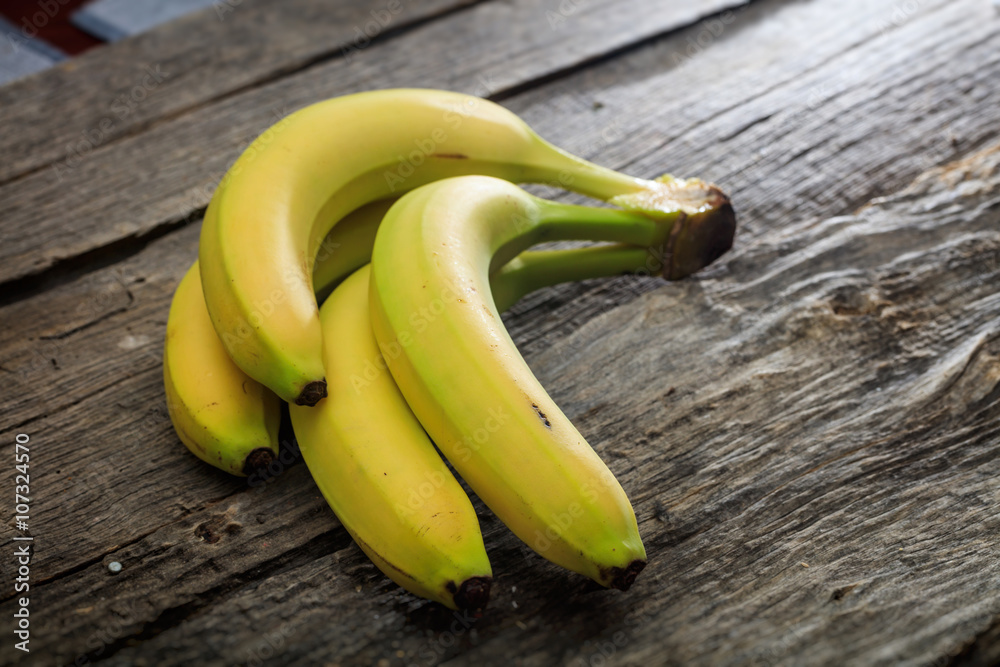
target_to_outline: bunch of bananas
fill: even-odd
[[[361,93],[325,101],[295,112],[264,133],[242,154],[220,183],[205,214],[198,259],[178,285],[169,314],[164,351],[164,378],[170,417],[181,440],[198,458],[238,476],[268,465],[277,453],[281,398],[289,403],[291,420],[304,460],[325,498],[358,545],[387,576],[409,591],[452,608],[479,609],[487,603],[492,575],[474,508],[434,445],[495,514],[521,539],[547,559],[609,587],[627,590],[647,560],[634,513],[618,481],[536,381],[501,323],[500,313],[528,292],[556,283],[653,269],[678,280],[713,261],[731,247],[736,219],[728,199],[716,187],[696,179],[636,179],[589,163],[546,143],[510,111],[480,98],[434,90],[401,89]],[[609,202],[619,208],[576,206],[539,199],[518,188],[514,182],[549,183]],[[539,242],[573,239],[610,242],[568,250],[528,250]]]

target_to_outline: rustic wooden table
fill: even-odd
[[[34,665],[366,664],[569,665],[985,665],[1000,662],[1000,16],[987,0],[700,0],[695,2],[631,0],[444,0],[338,3],[221,0],[210,9],[0,88],[0,321],[4,514],[14,515],[15,436],[30,437],[30,655],[15,649],[11,615],[19,608],[13,518],[2,527],[3,628],[0,663]],[[637,175],[700,175],[731,192],[741,224],[733,251],[704,273],[676,284],[632,277],[549,289],[523,300],[505,319],[530,365],[619,478],[632,498],[651,561],[630,592],[598,591],[529,552],[477,501],[496,578],[493,600],[480,619],[458,616],[404,593],[377,571],[344,532],[292,451],[269,483],[252,485],[205,466],[182,448],[166,416],[161,373],[162,337],[172,291],[196,255],[200,218],[217,181],[248,142],[283,115],[322,98],[392,85],[447,88],[491,97],[523,116],[541,135],[596,162]]]

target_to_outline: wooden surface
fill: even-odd
[[[222,22],[209,12],[95,52],[67,66],[0,89],[1,146],[0,377],[4,489],[13,489],[14,434],[32,437],[32,654],[17,652],[8,633],[0,647],[3,664],[160,664],[989,665],[1000,657],[1000,212],[1000,17],[985,0],[761,0],[744,8],[733,2],[404,2],[397,24],[361,50],[342,50],[376,2],[318,11],[319,3],[244,2]],[[496,98],[565,149],[634,175],[700,175],[732,193],[740,223],[735,249],[704,274],[672,285],[648,278],[623,278],[554,288],[527,297],[504,320],[538,377],[618,476],[634,503],[651,562],[628,593],[599,591],[530,553],[476,500],[496,579],[493,601],[479,620],[459,617],[405,593],[380,574],[343,531],[291,447],[280,475],[253,487],[207,467],[181,447],[166,416],[159,362],[171,292],[195,256],[200,216],[217,180],[250,139],[279,117],[318,99],[357,90],[401,85],[445,87]],[[146,64],[172,63],[172,75],[75,166],[55,174],[74,138],[94,127]],[[15,607],[12,527],[3,526],[1,617],[10,619]]]

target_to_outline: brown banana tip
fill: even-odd
[[[457,607],[462,610],[477,610],[485,608],[488,602],[491,588],[492,580],[490,577],[472,577],[462,582],[454,594],[453,598]]]
[[[622,591],[627,591],[631,586],[640,572],[644,569],[647,563],[643,560],[635,560],[625,568],[611,568],[608,573],[611,579],[610,587]]]
[[[275,455],[273,451],[267,448],[258,448],[251,451],[246,457],[243,468],[243,472],[247,477],[256,472],[266,470],[275,459]]]
[[[668,280],[678,280],[694,273],[709,265],[732,248],[736,229],[736,215],[729,198],[715,186],[709,185],[705,200],[706,204],[703,210],[683,216],[674,227],[665,245],[663,277]]]
[[[304,387],[295,401],[296,404],[302,406],[315,406],[321,400],[327,396],[327,384],[325,379],[321,380],[315,381],[309,383]]]

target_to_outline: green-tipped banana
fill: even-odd
[[[386,214],[376,239],[372,260],[371,297],[372,328],[395,382],[431,438],[480,497],[515,534],[547,559],[591,578],[605,586],[628,589],[647,558],[628,498],[610,471],[538,383],[505,330],[490,290],[490,267],[502,264],[537,242],[567,239],[615,240],[644,246],[671,245],[679,226],[694,218],[692,228],[713,227],[712,217],[727,218],[710,205],[688,214],[679,211],[658,221],[625,211],[565,205],[536,198],[508,182],[488,177],[468,176],[439,181],[403,196]]]
[[[323,339],[312,282],[313,262],[321,241],[342,216],[368,202],[402,193],[426,183],[461,174],[487,174],[515,182],[546,182],[656,216],[694,209],[683,198],[694,183],[636,179],[583,161],[543,141],[519,118],[502,107],[476,97],[443,91],[404,89],[360,93],[318,103],[294,113],[263,133],[241,156],[220,183],[207,210],[201,234],[200,269],[207,305],[213,324],[230,356],[245,372],[290,402],[311,406],[327,394],[322,358]],[[702,243],[697,232],[677,225],[678,237],[668,244],[667,277],[678,277],[713,259],[732,243],[732,223],[728,240],[715,236],[703,255],[689,252],[688,243]],[[701,197],[698,204],[733,213],[722,195],[712,199]],[[670,259],[669,251],[675,247],[699,261],[683,265]]]

